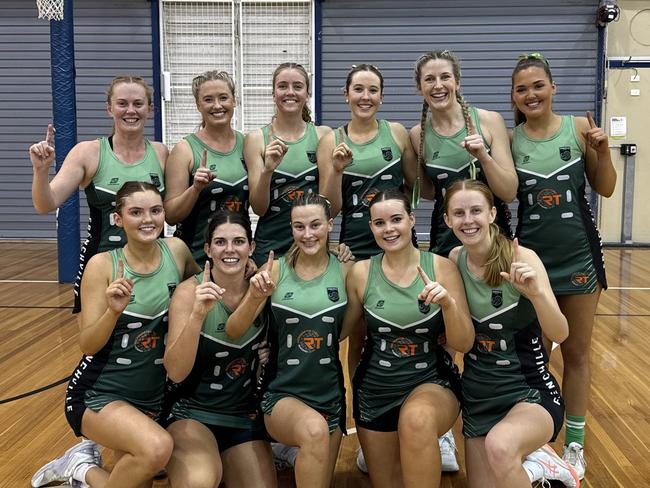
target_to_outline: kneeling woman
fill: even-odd
[[[466,465],[470,487],[529,487],[531,478],[559,479],[569,486],[579,485],[576,473],[547,446],[535,451],[556,438],[562,424],[564,405],[557,383],[546,367],[547,357],[541,338],[542,333],[555,342],[561,342],[568,336],[568,327],[551,289],[544,266],[534,251],[520,246],[504,237],[495,223],[496,211],[492,194],[486,185],[475,179],[454,182],[447,190],[445,198],[445,221],[463,245],[451,250],[450,257],[457,265],[462,277],[475,330],[476,339],[472,350],[465,355],[462,386]],[[521,460],[532,453],[528,460],[545,472],[527,474]],[[558,469],[543,470],[551,465]]]
[[[162,198],[154,185],[141,182],[126,182],[116,194],[115,224],[124,230],[128,240],[124,247],[94,255],[88,263],[81,284],[80,345],[84,355],[68,386],[65,402],[67,419],[75,433],[122,454],[110,474],[96,465],[96,459],[83,452],[68,451],[64,457],[42,468],[32,481],[34,487],[52,481],[63,481],[62,476],[92,486],[136,487],[149,480],[166,465],[172,451],[172,438],[157,422],[162,407],[166,374],[163,366],[164,338],[167,332],[167,313],[172,293],[178,282],[199,271],[188,248],[177,238],[159,239],[165,220]],[[84,443],[74,448],[83,451]]]
[[[276,486],[275,475],[269,443],[263,440],[266,436],[262,420],[258,413],[255,391],[257,366],[257,351],[266,334],[266,323],[260,316],[243,336],[232,341],[225,334],[225,324],[232,311],[237,308],[248,288],[245,272],[246,264],[254,249],[248,216],[223,209],[213,214],[207,229],[204,250],[208,258],[203,272],[181,283],[175,293],[170,308],[169,336],[165,356],[165,366],[172,381],[180,383],[179,398],[172,407],[171,425],[167,428],[174,440],[174,448],[167,470],[171,485],[213,488],[223,480],[231,488],[253,486],[263,488]]]
[[[266,379],[268,384],[261,402],[268,433],[281,443],[298,448],[295,466],[297,488],[329,488],[337,456],[345,419],[345,396],[342,371],[338,354],[338,343],[347,333],[342,327],[347,301],[345,283],[347,271],[351,265],[340,263],[328,250],[328,237],[332,227],[328,200],[317,194],[306,194],[294,200],[291,212],[293,243],[286,255],[274,262],[272,252],[267,262],[251,280],[250,288],[241,305],[231,316],[226,325],[227,335],[237,338],[247,333],[270,296],[271,324],[270,328],[271,355]]]
[[[357,327],[352,337],[358,340],[367,335],[364,351],[354,379],[354,417],[373,487],[438,487],[441,475],[439,444],[431,441],[450,429],[459,415],[459,377],[450,357],[441,345],[445,340],[455,350],[468,351],[473,342],[473,331],[460,276],[453,264],[446,258],[414,248],[411,238],[415,221],[408,199],[396,188],[377,193],[370,204],[370,226],[376,242],[384,252],[355,264],[348,278],[348,319],[359,325],[363,312],[367,327]]]

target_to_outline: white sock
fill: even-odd
[[[538,464],[540,463],[530,461],[528,460],[524,460],[523,467],[528,475],[531,483],[532,483],[541,479],[543,475],[543,467]]]
[[[97,467],[97,465],[90,463],[82,463],[76,467],[72,475],[74,479],[83,483],[86,483],[86,475],[89,470],[94,467]]]

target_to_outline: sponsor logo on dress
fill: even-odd
[[[335,302],[339,301],[340,297],[339,296],[339,291],[337,287],[328,287],[327,290],[327,294],[330,301]]]
[[[231,211],[236,212],[240,212],[242,208],[242,201],[236,196],[232,195],[223,203],[223,207],[224,207]]]
[[[525,155],[522,159],[521,164],[526,164],[530,162],[530,157],[529,155]]]
[[[293,292],[286,292],[282,300],[292,300],[293,298]]]
[[[119,182],[119,178],[115,177],[110,179],[109,185],[117,185]]]
[[[589,276],[586,274],[582,272],[576,272],[571,275],[571,281],[574,286],[582,287],[586,286],[589,280]]]
[[[147,352],[153,349],[155,349],[160,337],[152,331],[144,331],[136,337],[134,344],[135,349],[139,352]]]
[[[439,151],[434,151],[434,152],[431,159],[434,160],[438,159],[439,157]]]
[[[368,189],[364,195],[361,201],[364,206],[368,207],[371,202],[374,198],[377,193],[379,193],[380,190],[374,187]]]
[[[410,357],[415,355],[417,351],[417,345],[413,343],[411,339],[404,337],[398,337],[391,342],[390,347],[393,354],[397,357]]]
[[[475,344],[478,351],[484,353],[491,353],[496,342],[496,341],[492,339],[488,336],[484,334],[477,334],[475,340]]]
[[[540,207],[546,209],[550,209],[559,206],[561,201],[561,195],[552,189],[542,189],[537,195],[536,200]]]
[[[571,158],[571,148],[568,146],[564,146],[559,148],[559,150],[560,158],[564,161],[569,161]]]
[[[157,173],[151,173],[149,174],[151,181],[151,182],[154,186],[159,187],[161,186],[161,182],[160,177]]]
[[[224,323],[219,323],[217,326],[216,330],[219,332],[221,332],[225,331],[226,324]]]
[[[383,147],[385,148],[381,148],[382,154],[385,161],[392,161],[393,157],[392,150],[390,147]]]
[[[313,353],[321,347],[323,341],[323,337],[320,336],[317,331],[309,329],[304,331],[298,336],[297,341],[298,347],[302,352],[307,353]]]
[[[289,185],[281,189],[279,193],[282,195],[282,200],[288,203],[292,202],[296,199],[301,197],[305,194],[304,190],[297,186],[293,185]]]
[[[375,306],[376,309],[382,309],[384,308],[385,300],[381,299],[379,300],[378,300]]]
[[[240,377],[246,373],[248,366],[247,362],[242,358],[237,358],[227,365],[226,369],[225,367],[226,374],[230,379],[234,380]]]
[[[317,163],[317,155],[315,151],[306,151],[306,154],[308,159],[310,163],[315,164]]]
[[[502,306],[503,302],[503,294],[502,290],[498,289],[492,289],[491,292],[491,303],[493,307],[498,308]]]
[[[418,300],[418,305],[419,311],[423,314],[427,314],[429,313],[431,308],[430,304],[425,304],[425,301],[423,300]]]

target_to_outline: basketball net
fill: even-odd
[[[64,15],[64,0],[36,0],[37,5],[39,14],[38,18],[42,19],[53,20],[62,20]]]

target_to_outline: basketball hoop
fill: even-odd
[[[64,15],[64,0],[36,0],[37,5],[39,14],[38,18],[42,19],[53,20],[62,20]]]

